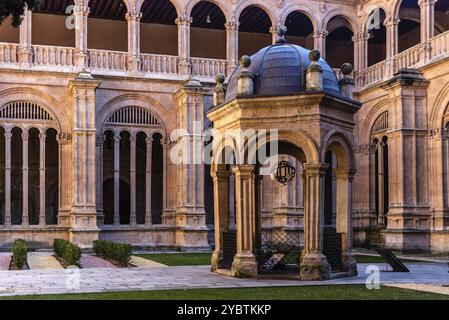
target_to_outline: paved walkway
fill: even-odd
[[[422,284],[416,284],[412,283],[408,284],[392,284],[387,286],[405,289],[417,290],[418,291],[428,292],[446,295],[449,295],[449,286],[447,285],[442,285]]]
[[[5,271],[9,270],[10,265],[11,261],[11,257],[12,258],[10,253],[0,253],[0,271]]]
[[[116,268],[116,266],[115,265],[108,261],[92,255],[83,254],[80,260],[80,264],[81,268]]]
[[[55,257],[48,253],[34,252],[32,253],[28,253],[27,262],[28,262],[28,266],[30,270],[41,270],[48,269],[53,270],[64,269],[63,267]]]
[[[78,293],[120,291],[178,289],[209,288],[231,288],[254,287],[285,286],[321,285],[338,284],[365,284],[368,274],[365,273],[368,264],[359,264],[359,277],[337,279],[323,282],[315,281],[276,280],[250,279],[237,279],[228,277],[210,272],[210,266],[143,268],[107,268],[68,270],[38,270],[16,271],[0,271],[0,295],[60,294],[65,293]],[[380,278],[382,285],[393,284],[416,284],[449,285],[449,279],[448,266],[441,264],[416,263],[418,264],[407,264],[411,273],[402,273],[382,272]],[[78,283],[79,278],[79,287],[74,290],[72,285]],[[380,265],[381,270],[385,269],[385,265]]]

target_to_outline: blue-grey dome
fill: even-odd
[[[280,96],[300,94],[306,91],[306,71],[311,62],[308,57],[310,51],[299,46],[286,43],[279,43],[262,49],[251,57],[252,62],[249,69],[255,77],[254,88],[255,92],[255,96]],[[324,92],[336,95],[341,95],[339,83],[337,78],[332,68],[322,59],[317,62],[323,68],[323,82]],[[226,95],[226,103],[237,98],[237,87],[238,77],[242,68],[239,66],[233,73],[230,78]]]

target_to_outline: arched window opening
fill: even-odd
[[[325,181],[324,209],[324,222],[325,226],[330,227],[335,227],[336,223],[336,196],[335,198],[336,190],[336,177],[334,173],[334,170],[337,166],[335,157],[331,151],[327,151],[325,158],[325,163],[329,166],[326,170]]]
[[[41,150],[40,141],[40,136],[41,134],[39,130],[35,128],[31,128],[28,132],[28,169],[29,167],[28,176],[28,205],[29,225],[35,225],[39,224],[40,204],[40,154]],[[49,152],[46,152],[46,156],[48,156]],[[48,176],[48,172],[46,172],[47,178]]]
[[[374,205],[373,207],[378,216],[378,222],[383,225],[387,225],[387,217],[389,209],[389,181],[388,138],[385,134],[389,128],[388,117],[388,112],[383,112],[375,122],[371,131],[372,151],[372,166],[373,170],[372,183],[374,194]]]
[[[437,1],[435,4],[435,35],[436,35],[440,34],[449,30],[449,1]]]
[[[420,43],[421,36],[420,32],[421,28],[420,18],[421,16],[421,10],[417,0],[403,0],[400,7],[399,16],[400,21],[398,28],[398,52],[404,51]]]
[[[146,182],[147,160],[147,135],[143,132],[139,132],[136,136],[136,218],[137,224],[145,224],[146,200],[146,195],[147,189]]]
[[[19,27],[13,27],[11,23],[12,23],[12,21],[11,17],[7,17],[0,25],[0,42],[15,43],[19,43],[20,41],[20,31]]]
[[[314,42],[313,35],[314,29],[313,24],[309,17],[305,14],[299,11],[294,11],[288,15],[285,24],[287,28],[286,37],[289,43],[295,44],[301,46],[310,50],[314,48]]]
[[[373,20],[367,22],[367,27],[369,27],[367,31],[369,35],[368,46],[368,66],[371,66],[382,61],[386,60],[386,28],[384,24],[386,17],[385,11],[382,9],[377,9],[378,11],[372,13],[370,16]]]
[[[170,0],[147,0],[143,2],[141,9],[142,14],[141,23],[141,53],[155,54],[178,55],[178,30],[175,22],[177,17],[177,13],[176,9]]]
[[[353,38],[354,34],[352,30],[351,24],[343,17],[338,16],[331,19],[328,24],[328,30],[329,34],[326,38],[326,58],[328,63],[334,68],[339,68],[345,63],[349,63],[354,64],[354,47]]]
[[[161,224],[162,222],[164,191],[163,176],[164,172],[164,168],[162,139],[162,135],[158,133],[153,135],[152,154],[152,192],[151,196],[152,210],[152,224]]]
[[[128,24],[125,18],[127,12],[127,8],[123,0],[90,0],[89,6],[90,8],[90,12],[88,20],[88,47],[91,49],[107,50],[120,51],[124,52],[128,51]]]
[[[45,208],[46,224],[50,225],[54,225],[58,224],[59,194],[59,159],[57,135],[57,131],[54,129],[48,129],[45,134],[46,135],[45,142],[45,172],[46,204]]]
[[[120,164],[119,169],[120,175],[119,202],[120,224],[130,224],[130,201],[131,197],[130,190],[130,163],[131,165],[130,156],[131,149],[130,142],[130,134],[126,131],[122,131],[120,134]]]
[[[115,201],[114,186],[114,170],[115,148],[114,133],[108,130],[104,133],[103,154],[103,174],[104,178],[103,187],[103,202],[104,220],[104,224],[114,224],[114,205]]]
[[[21,128],[16,127],[11,130],[12,135],[11,138],[11,185],[10,189],[11,205],[11,225],[22,225],[23,201],[23,174],[22,170],[23,166],[23,143],[22,136],[23,132]]]
[[[259,50],[272,44],[272,35],[270,32],[272,26],[272,22],[268,14],[260,7],[253,5],[244,9],[241,14],[239,20],[240,24],[239,31],[239,56],[248,55],[252,55],[259,51]]]
[[[206,1],[201,1],[196,4],[192,10],[191,15],[193,21],[191,25],[191,55],[194,57],[200,57],[220,59],[226,59],[226,30],[225,26],[226,22],[226,17],[220,8],[212,2]]]

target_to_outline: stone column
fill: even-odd
[[[205,95],[209,93],[199,82],[194,79],[190,79],[186,83],[175,95],[178,105],[178,128],[184,132],[178,137],[176,148],[182,155],[182,163],[177,165],[178,183],[178,202],[175,223],[178,228],[177,239],[178,246],[182,247],[186,249],[193,248],[208,248],[207,235],[206,216],[204,204],[204,171],[205,167],[203,162],[204,142],[203,119],[205,107],[204,105]]]
[[[42,131],[39,136],[40,138],[40,169],[39,167],[40,175],[39,191],[40,195],[39,226],[45,226],[46,224],[46,167],[46,154],[45,156],[46,148],[46,135],[45,131]]]
[[[390,129],[387,133],[388,141],[389,198],[388,221],[387,229],[385,233],[385,242],[390,249],[407,250],[417,250],[421,244],[429,241],[428,236],[430,225],[429,183],[434,183],[429,180],[428,139],[427,116],[427,94],[428,82],[418,70],[404,70],[383,87],[388,92],[389,106],[389,123]]]
[[[235,181],[237,203],[236,210],[236,214],[237,224],[236,222],[237,253],[233,261],[231,273],[233,277],[256,277],[258,272],[257,261],[255,254],[257,239],[256,229],[258,224],[256,220],[258,219],[257,214],[256,196],[255,165],[239,165],[232,168],[235,174],[236,182]]]
[[[150,226],[152,225],[152,212],[151,208],[152,204],[151,199],[151,195],[152,173],[152,147],[153,139],[154,138],[150,137],[146,140],[147,145],[146,154],[146,196],[145,225]]]
[[[352,39],[354,43],[354,70],[359,71],[364,69],[368,67],[368,46],[369,34],[363,33],[363,31],[359,31],[358,33],[354,34],[354,35]]]
[[[28,201],[29,183],[29,165],[28,161],[29,159],[28,152],[29,138],[29,134],[26,130],[22,132],[22,149],[23,149],[22,153],[23,165],[22,169],[23,177],[23,191],[22,189],[23,197],[23,208],[22,225],[26,228],[29,224],[29,205]]]
[[[140,26],[141,12],[128,12],[126,15],[126,19],[128,22],[128,56],[127,63],[128,61],[127,69],[132,73],[136,73],[140,71]]]
[[[5,128],[5,210],[4,227],[11,227],[11,144],[12,134],[10,128]]]
[[[223,259],[223,233],[229,230],[229,178],[231,174],[229,171],[217,171],[211,173],[213,178],[214,198],[214,210],[215,244],[215,249],[212,256],[211,269],[213,272],[222,267]]]
[[[114,216],[113,223],[116,227],[120,225],[120,142],[121,138],[119,134],[114,137]]]
[[[130,225],[134,227],[135,227],[137,223],[136,200],[136,143],[137,139],[135,135],[130,136],[130,150],[131,148],[130,157],[130,191],[131,195],[130,204]]]
[[[103,226],[104,222],[103,197],[103,157],[104,140],[104,136],[102,134],[96,136],[96,182],[97,180],[96,187],[96,196],[97,218],[97,224]]]
[[[88,46],[87,42],[88,36],[88,18],[90,11],[88,4],[88,0],[78,0],[78,2],[75,6],[73,12],[75,19],[75,65],[81,70],[88,67]]]
[[[325,176],[328,165],[319,163],[309,163],[304,165],[305,184],[304,213],[304,249],[302,253],[300,272],[300,276],[302,280],[325,280],[330,278],[331,270],[330,266],[322,252],[323,248],[324,212],[324,194]]]
[[[178,70],[180,74],[185,74],[187,75],[191,73],[190,52],[190,28],[193,18],[185,16],[180,16],[176,19],[176,23],[178,27],[178,55],[179,59]]]
[[[59,147],[59,201],[58,224],[59,226],[70,227],[71,221],[71,214],[72,198],[73,188],[72,147],[72,135],[67,133],[61,133],[57,136]]]
[[[378,195],[378,201],[377,205],[378,209],[378,225],[385,225],[386,217],[386,213],[384,210],[384,197],[385,179],[385,175],[384,160],[383,162],[384,156],[384,149],[385,145],[383,141],[379,141],[377,145],[377,149],[376,151],[377,155],[377,159],[378,173],[376,179],[377,179],[378,191],[377,189]]]
[[[356,171],[351,169],[339,169],[336,170],[337,189],[336,194],[337,205],[337,232],[342,234],[342,261],[346,272],[349,272],[350,276],[357,276],[357,264],[352,250],[353,248],[353,228],[352,211],[353,179]]]
[[[95,108],[95,92],[100,83],[87,73],[79,73],[75,79],[70,81],[69,86],[72,96],[73,127],[72,136],[72,161],[70,165],[72,169],[73,181],[72,202],[70,228],[70,240],[75,243],[85,246],[91,246],[93,240],[98,239],[97,217],[95,186],[96,170],[95,161],[96,157],[95,152],[96,145]]]
[[[328,34],[328,31],[324,29],[320,29],[322,30],[318,30],[313,33],[314,43],[314,48],[320,52],[324,60],[326,56],[326,38]]]
[[[239,58],[238,56],[239,52],[238,39],[239,27],[240,23],[234,19],[227,22],[225,26],[226,26],[227,36],[227,63],[228,61],[227,70],[227,74],[230,75],[235,69],[238,65]]]
[[[385,18],[384,24],[386,28],[386,56],[387,66],[386,77],[390,77],[393,75],[395,67],[393,58],[397,55],[398,51],[398,30],[399,18],[392,16]]]
[[[431,59],[431,50],[430,39],[434,36],[435,22],[435,6],[436,0],[419,0],[418,3],[420,7],[421,11],[421,43],[424,44],[423,48],[421,52],[421,59],[422,64]]]
[[[32,11],[26,8],[23,15],[23,19],[19,29],[20,37],[20,45],[18,51],[18,58],[21,68],[28,68],[32,62],[32,43],[31,45],[32,37]]]

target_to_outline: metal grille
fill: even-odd
[[[161,123],[156,116],[151,113],[151,112],[140,107],[134,106],[129,106],[120,109],[113,113],[110,117],[107,122],[109,124],[118,124],[141,125],[145,125],[157,127],[162,127]]]
[[[326,257],[331,267],[332,272],[339,272],[343,271],[342,256],[342,235],[334,230],[325,229],[324,234],[323,253]]]
[[[236,232],[235,230],[231,230],[227,232],[223,232],[223,266],[221,266],[225,269],[231,269],[233,261],[234,258],[237,252],[236,245]]]
[[[389,123],[388,112],[384,112],[377,118],[373,126],[372,130],[372,134],[378,133],[387,130],[389,127]]]
[[[274,272],[279,273],[295,273],[299,272],[300,258],[300,253],[302,249],[300,246],[300,233],[296,232],[292,233],[282,232],[263,232],[261,240],[261,249],[259,253],[259,272],[264,273],[270,273]]]
[[[5,119],[35,120],[42,120],[53,121],[53,119],[47,111],[36,103],[29,102],[23,101],[16,101],[7,104],[1,108],[0,113],[0,118]]]

